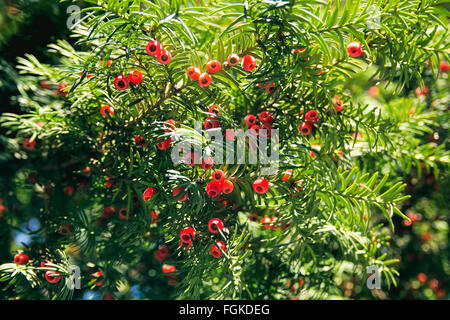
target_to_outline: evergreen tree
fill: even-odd
[[[445,144],[437,146],[417,138],[431,132],[437,116],[445,113],[448,104],[447,81],[442,66],[449,58],[447,10],[435,0],[413,1],[202,1],[91,0],[91,6],[82,10],[73,34],[78,40],[74,47],[64,40],[48,46],[59,58],[59,64],[45,65],[29,54],[19,59],[18,100],[25,114],[3,113],[0,123],[9,133],[7,149],[15,158],[13,179],[5,179],[0,190],[2,201],[0,227],[5,235],[19,228],[31,237],[14,259],[0,266],[1,281],[5,282],[5,296],[26,299],[58,299],[78,297],[91,290],[102,298],[252,299],[333,298],[342,296],[342,274],[347,272],[365,287],[368,266],[378,275],[383,286],[397,285],[396,259],[390,245],[394,222],[411,221],[400,209],[406,199],[404,177],[414,167],[433,167],[436,176],[448,169],[449,155]],[[375,104],[356,99],[350,86],[360,74],[402,98]],[[278,170],[268,173],[267,164],[234,158],[220,162],[220,140],[207,139],[207,133],[220,133],[226,146],[224,157],[232,150],[261,155],[279,151],[279,158],[271,162]],[[77,279],[70,266],[80,267],[82,291],[66,284]],[[247,142],[240,146],[238,134],[243,127],[249,134]],[[30,217],[39,223],[33,230],[23,230]],[[183,151],[183,162],[173,161],[176,151]],[[13,215],[17,201],[26,208]],[[269,145],[259,143],[269,135]],[[433,95],[441,98],[432,106]]]

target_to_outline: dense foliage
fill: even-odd
[[[448,211],[435,212],[444,207],[449,155],[446,143],[448,124],[448,11],[435,0],[415,1],[195,1],[96,0],[80,12],[81,22],[72,30],[76,45],[61,39],[47,48],[59,59],[57,63],[45,64],[29,53],[18,59],[17,96],[12,99],[22,107],[22,113],[3,113],[0,124],[7,132],[4,154],[13,171],[2,180],[0,230],[3,236],[18,231],[28,235],[28,241],[17,251],[28,255],[29,261],[10,259],[0,267],[5,296],[26,299],[61,299],[96,294],[102,298],[199,298],[280,299],[295,298],[384,297],[392,294],[422,298],[444,297],[449,262],[438,252],[447,250]],[[222,163],[215,157],[212,169],[204,163],[175,162],[171,160],[172,149],[186,151],[195,146],[206,153],[187,153],[200,161],[218,156],[217,141],[208,140],[204,134],[222,129],[229,146],[250,151],[279,147],[276,174],[264,173],[262,163]],[[259,136],[273,133],[269,145],[256,145],[252,139],[241,147],[228,135],[237,129],[251,127],[249,114],[257,117]],[[398,286],[399,269],[414,278],[423,272],[438,280],[419,296],[411,292],[421,286],[416,283]],[[373,265],[380,276],[381,290],[369,290],[366,285],[368,267]],[[81,268],[82,291],[66,286],[65,278],[73,279],[71,264]],[[410,198],[409,194],[428,187],[429,180],[442,182],[440,191]],[[434,256],[433,267],[411,270],[405,263]],[[233,191],[225,193],[224,184],[214,183],[216,170],[222,170]],[[405,256],[407,250],[423,250],[422,258]],[[212,218],[221,219],[216,228],[210,226]],[[224,192],[213,198],[213,190]],[[195,234],[184,230],[188,227],[195,229]],[[427,205],[432,198],[435,210]]]

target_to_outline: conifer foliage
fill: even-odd
[[[129,288],[138,285],[145,298],[252,299],[282,299],[299,297],[324,298],[342,295],[335,277],[347,266],[364,285],[367,276],[366,267],[374,265],[385,285],[396,284],[396,260],[390,252],[390,234],[395,228],[393,216],[410,221],[399,208],[408,197],[397,171],[412,167],[424,153],[415,143],[414,135],[425,134],[431,125],[430,114],[419,107],[411,118],[396,116],[392,105],[374,107],[353,99],[345,85],[361,71],[400,94],[419,87],[419,99],[426,99],[427,88],[422,75],[428,69],[430,84],[443,73],[438,66],[449,59],[447,23],[448,13],[436,0],[356,1],[288,1],[254,0],[236,1],[90,0],[72,34],[78,40],[74,47],[62,40],[48,47],[60,60],[59,65],[45,65],[30,54],[18,59],[20,102],[24,114],[3,114],[0,120],[9,135],[9,149],[18,163],[16,176],[1,187],[0,228],[10,231],[23,221],[9,212],[17,199],[12,186],[26,184],[40,229],[32,232],[32,241],[0,267],[0,278],[6,285],[9,296],[45,299],[67,299],[89,289],[99,293],[102,299],[130,298]],[[242,148],[265,152],[276,144],[279,151],[276,173],[266,174],[261,163],[218,161],[217,143],[205,134],[219,130],[227,147],[238,149],[236,131],[248,129],[253,137],[268,137],[269,145],[258,145],[251,137]],[[428,150],[426,162],[439,175],[439,168],[448,165],[448,153],[442,148]],[[75,265],[81,269],[81,290],[66,284],[76,280],[70,269]],[[187,150],[181,163],[172,161],[173,148]],[[288,289],[294,282],[298,284],[298,293]]]

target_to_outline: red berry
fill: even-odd
[[[109,116],[107,115],[112,116],[114,113],[114,111],[112,107],[108,105],[103,105],[100,110],[101,115],[105,117]]]
[[[217,181],[222,182],[224,181],[225,176],[223,172],[223,171],[218,169],[218,170],[213,171],[212,174],[212,179]]]
[[[218,230],[222,230],[224,227],[224,225],[221,219],[215,218],[213,218],[209,220],[208,225],[208,229],[211,233],[216,234],[220,233],[219,232]]]
[[[60,273],[55,271],[48,271],[46,272],[45,273],[45,278],[47,281],[48,282],[53,284],[58,283],[61,279],[61,277],[56,276],[61,274]]]
[[[68,87],[66,84],[61,83],[60,85],[59,83],[58,90],[58,94],[62,96],[67,96],[68,92],[67,93],[64,89]]]
[[[417,276],[418,281],[423,283],[426,282],[427,278],[426,274],[422,273],[419,273]]]
[[[439,67],[440,67],[440,71],[444,73],[446,73],[450,70],[450,66],[448,62],[445,61],[441,61]]]
[[[227,63],[229,66],[233,66],[238,64],[240,59],[238,55],[234,53],[230,55],[229,55],[227,59]]]
[[[108,188],[114,187],[114,189],[117,185],[118,184],[114,181],[115,180],[109,177],[105,177],[106,183],[105,181],[105,186]]]
[[[230,206],[230,201],[226,200],[222,200],[224,201],[221,201],[221,206],[224,208],[226,208]]]
[[[191,66],[189,68],[188,66],[187,72],[188,76],[193,80],[198,80],[201,74],[200,70],[197,67]]]
[[[242,63],[243,68],[245,71],[249,71],[253,70],[256,66],[256,61],[255,57],[254,57],[250,55],[246,55],[248,56],[244,56]]]
[[[420,88],[422,87],[417,87],[416,91],[416,95],[419,96],[426,96],[428,93],[428,88],[426,87]]]
[[[182,229],[180,233],[180,240],[184,243],[189,243],[193,241],[191,240],[195,240],[195,236],[196,232],[194,228],[190,227],[186,227]]]
[[[258,221],[259,217],[257,213],[251,213],[249,216],[249,220],[254,222]]]
[[[34,149],[36,145],[36,141],[35,140],[31,141],[31,138],[28,138],[24,139],[23,143],[23,147],[28,150],[30,150]]]
[[[148,55],[157,57],[158,56],[160,55],[162,48],[161,44],[157,41],[153,40],[153,41],[148,42],[146,46],[146,51]]]
[[[426,232],[423,234],[422,233],[421,239],[424,241],[428,241],[432,238],[431,237],[430,233]]]
[[[129,82],[131,82],[137,85],[141,82],[143,77],[141,72],[137,70],[132,70],[129,74],[128,78]]]
[[[254,191],[258,193],[263,194],[267,192],[269,188],[269,183],[267,179],[263,177],[261,178],[259,178],[254,181],[253,186]]]
[[[174,120],[171,119],[167,120],[163,123],[163,125],[164,127],[168,129],[164,129],[165,132],[170,132],[175,130],[176,126],[176,124]]]
[[[170,148],[171,147],[172,139],[170,138],[168,139],[157,143],[157,147],[161,150],[166,150]],[[158,137],[156,141],[160,141],[160,137],[159,139]]]
[[[220,258],[222,255],[222,251],[224,251],[226,250],[226,246],[224,242],[222,241],[218,241],[214,244],[213,244],[210,251],[212,256],[215,258]]]
[[[172,57],[171,53],[169,51],[165,50],[161,50],[159,55],[157,57],[158,62],[160,62],[162,64],[167,64],[171,61]]]
[[[252,125],[249,129],[251,130],[250,133],[250,134],[258,136],[259,134],[260,127],[259,126],[255,124],[256,125]]]
[[[199,82],[200,86],[205,87],[210,85],[212,81],[212,79],[211,75],[207,73],[203,73],[199,78]]]
[[[123,75],[118,75],[114,80],[114,85],[116,89],[121,90],[126,90],[129,86],[129,82],[128,78]]]
[[[72,226],[67,224],[64,224],[60,226],[59,231],[62,235],[69,235],[71,234],[73,230]]]
[[[299,127],[299,131],[304,135],[307,135],[311,133],[312,129],[312,125],[308,122],[306,122],[302,123]]]
[[[431,279],[429,282],[429,288],[433,290],[434,290],[438,289],[439,283],[440,282],[436,279]]]
[[[261,228],[265,229],[269,229],[271,228],[270,224],[272,221],[273,220],[269,217],[264,217],[260,220]]]
[[[212,60],[207,63],[207,71],[210,73],[215,73],[220,71],[221,69],[221,63],[219,61],[215,60]]]
[[[362,51],[361,44],[358,42],[353,42],[348,45],[347,50],[348,54],[352,57],[358,57],[361,55]]]
[[[2,218],[5,212],[6,213],[8,211],[7,207],[1,203],[1,200],[0,203],[0,218]]]
[[[222,186],[221,182],[217,180],[212,180],[214,181],[209,182],[206,187],[206,191],[208,195],[214,198],[218,196],[222,190]]]
[[[41,88],[44,89],[50,89],[51,85],[51,83],[49,81],[43,80],[41,82],[40,80],[40,84],[39,82]]]
[[[312,124],[317,123],[319,119],[319,115],[317,111],[315,110],[309,110],[305,115],[305,121]]]
[[[107,60],[106,64],[108,67],[111,66],[112,62],[112,60],[110,59],[108,60]],[[104,66],[104,61],[106,60],[101,60],[101,63],[100,63],[103,68]]]
[[[152,187],[148,187],[143,193],[143,197],[142,195],[144,201],[147,201],[151,199],[151,197],[153,197],[157,190],[158,189],[156,189]]]
[[[18,253],[20,254],[15,255],[14,259],[14,263],[18,265],[24,265],[28,263],[29,259],[28,255],[23,253]]]
[[[208,170],[212,168],[214,164],[214,162],[213,158],[209,157],[205,157],[207,158],[203,158],[201,164],[200,163],[199,167],[204,170]]]
[[[211,106],[208,110],[209,113],[213,113],[217,115],[221,115],[220,109],[218,105],[215,104]]]
[[[160,262],[164,261],[169,255],[170,253],[169,249],[167,245],[162,245],[155,251],[154,255],[156,259]]]
[[[85,166],[87,167],[84,167],[81,171],[82,174],[87,177],[91,176],[92,172],[91,168],[89,166]]]
[[[234,188],[234,187],[233,183],[229,180],[224,180],[222,183],[222,190],[224,194],[228,194],[232,192]]]
[[[151,217],[152,221],[151,224],[156,224],[157,222],[157,221],[159,214],[157,212],[151,211]]]
[[[163,273],[170,273],[175,271],[176,269],[176,267],[172,265],[164,264],[163,263],[162,269]]]
[[[220,121],[217,119],[213,117],[208,117],[203,123],[206,130],[220,127]]]
[[[102,217],[103,219],[107,219],[111,218],[114,213],[116,212],[116,209],[114,207],[110,206],[109,207],[105,207],[102,212]]]
[[[260,122],[265,123],[272,124],[274,120],[272,114],[270,112],[264,111],[260,113],[259,118]]]
[[[175,197],[181,192],[184,190],[184,187],[177,187],[172,190],[173,197]],[[186,200],[188,198],[189,194],[188,190],[187,192],[186,192],[177,200],[181,202]]]
[[[67,185],[69,186],[65,186],[63,190],[66,195],[71,196],[75,191],[75,187],[71,185]]]
[[[334,97],[334,105],[336,112],[340,113],[343,109],[343,102],[339,100],[339,98],[336,94]]]
[[[125,206],[121,208],[119,212],[119,218],[123,220],[129,220],[131,218],[132,214],[132,212],[129,212],[129,214],[127,214],[127,207]]]
[[[285,171],[283,177],[282,176],[282,181],[286,181],[286,180],[290,179],[290,178],[292,175],[292,170],[289,169]]]
[[[146,142],[145,142],[144,138],[138,135],[137,136],[136,134],[134,139],[136,144],[137,145],[141,147],[145,147],[146,146]]]
[[[249,128],[254,125],[256,125],[256,117],[254,115],[250,114],[244,117],[244,119],[245,125]]]

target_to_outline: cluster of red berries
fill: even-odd
[[[270,137],[271,135],[272,128],[272,124],[274,120],[273,116],[270,112],[266,111],[262,111],[259,115],[258,118],[255,116],[251,114],[246,115],[244,118],[244,128],[247,128],[251,130],[255,130],[255,134],[267,137]],[[259,118],[260,123],[259,126],[257,122]]]
[[[434,278],[429,281],[428,286],[436,295],[437,297],[441,297],[445,295],[445,290],[441,288],[439,288],[439,280],[438,280]],[[418,274],[417,275],[417,279],[420,283],[424,284],[427,280],[428,278],[426,274],[424,273],[420,273]]]
[[[156,194],[157,191],[158,190],[152,187],[148,187],[143,193],[142,197],[145,202],[150,201],[152,197]],[[183,192],[184,188],[185,187],[177,187],[172,190],[173,197],[177,197],[180,192]],[[189,194],[188,190],[177,200],[181,202],[187,200]],[[155,219],[157,218],[158,214],[152,211],[152,218]]]
[[[60,272],[52,271],[50,271],[50,270],[45,272],[44,276],[47,281],[48,282],[54,284],[54,283],[58,283],[61,279],[58,275],[62,274]],[[29,262],[29,258],[27,254],[23,253],[20,253],[14,256],[14,263],[18,265],[25,265]],[[41,262],[40,266],[43,268],[48,267],[47,263],[45,262]]]
[[[305,121],[299,125],[299,130],[301,134],[305,135],[309,135],[311,132],[314,124],[317,124],[319,120],[319,113],[315,110],[311,110],[305,113]]]
[[[151,40],[153,41],[148,42],[145,49],[148,55],[156,57],[158,62],[162,64],[167,64],[171,61],[172,57],[172,55],[170,51],[163,49],[161,43],[155,40]]]
[[[194,228],[190,227],[186,227],[181,230],[180,235],[180,246],[185,246],[187,250],[192,246],[192,242],[195,238],[196,232]],[[211,218],[208,223],[208,230],[213,234],[218,234],[220,230],[224,230],[224,224],[222,220],[218,218]],[[220,258],[226,249],[226,244],[222,241],[216,241],[212,245],[210,251],[211,255],[215,258]]]
[[[143,76],[141,72],[137,70],[133,70],[129,72],[128,76],[122,75],[124,74],[118,75],[116,76],[114,80],[114,85],[117,90],[126,90],[129,86],[129,82],[133,83],[134,85],[138,85],[141,83]]]
[[[222,67],[222,63],[217,60],[210,60],[206,66],[207,72],[201,73],[199,67],[191,66],[187,68],[187,75],[193,80],[198,82],[200,86],[204,87],[209,86],[212,82],[212,78],[211,74],[216,73],[220,71]],[[242,68],[246,71],[252,71],[256,66],[256,61],[255,57],[250,55],[245,55],[242,60]],[[229,55],[227,59],[226,64],[231,67],[237,65],[240,61],[240,57],[235,53]]]
[[[228,194],[233,191],[234,187],[233,183],[229,180],[225,180],[225,175],[223,171],[221,170],[215,170],[214,172],[213,170],[211,177],[212,177],[212,181],[207,184],[206,189],[206,193],[213,198],[217,198],[220,194],[222,191],[224,194]]]

